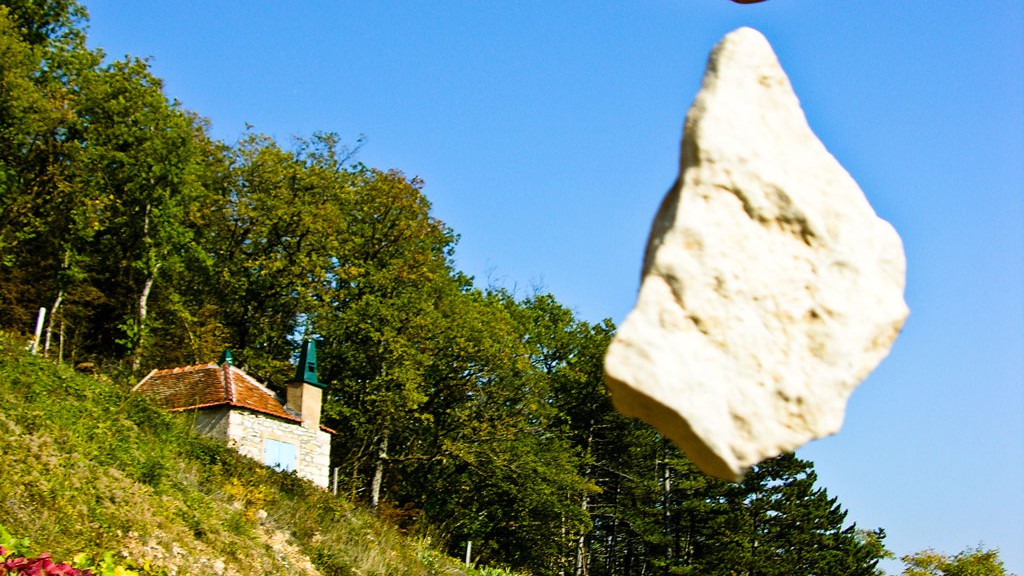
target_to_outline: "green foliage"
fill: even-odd
[[[91,567],[98,575],[120,567],[123,573],[157,574],[173,569],[180,574],[210,574],[216,561],[248,574],[296,573],[296,557],[271,550],[275,542],[284,541],[313,560],[322,574],[460,574],[452,560],[439,555],[431,570],[418,559],[427,543],[401,535],[372,516],[288,474],[273,471],[191,431],[187,418],[159,412],[104,376],[85,376],[23,352],[23,343],[0,334],[0,395],[6,408],[0,415],[0,463],[0,524],[11,532],[0,531],[0,545],[27,555],[43,549],[62,559],[85,553],[78,567]],[[33,551],[27,541],[11,538],[11,533],[31,536]]]
[[[0,5],[8,9],[12,20],[16,25],[20,36],[27,42],[34,45],[72,40],[79,42],[85,41],[81,25],[86,15],[85,10],[76,0],[4,0]]]
[[[86,553],[76,554],[70,563],[65,562],[57,563],[52,560],[53,556],[47,552],[36,554],[29,551],[33,549],[29,538],[15,539],[4,527],[0,525],[0,565],[0,575],[11,575],[22,574],[34,576],[54,575],[58,576],[167,576],[168,572],[163,568],[153,565],[148,561],[138,561],[132,558],[115,558],[115,554],[109,550],[94,558]]]
[[[998,549],[985,549],[980,545],[974,548],[968,548],[951,557],[931,549],[924,550],[901,558],[905,565],[903,576],[1006,576],[1007,572],[999,555]]]
[[[98,560],[91,560],[87,554],[76,555],[73,564],[77,567],[90,572],[96,576],[168,576],[168,571],[162,567],[154,566],[148,561],[138,561],[132,558],[116,558],[113,552],[106,550]]]
[[[0,556],[8,555],[25,557],[32,554],[31,543],[28,538],[16,538],[0,523],[0,546],[5,552],[0,552]]]

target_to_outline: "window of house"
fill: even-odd
[[[289,443],[267,438],[264,443],[264,458],[265,464],[280,470],[288,472],[294,471],[297,458],[297,450],[294,444]]]

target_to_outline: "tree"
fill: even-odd
[[[888,554],[882,545],[884,531],[864,531],[845,523],[846,513],[824,489],[815,486],[816,478],[811,464],[788,454],[765,462],[749,471],[742,483],[729,483],[708,478],[664,439],[643,425],[623,428],[618,445],[619,457],[607,457],[615,472],[599,482],[604,493],[594,500],[595,531],[589,536],[592,574],[694,574],[718,576],[794,574],[875,576],[881,574],[876,564]]]
[[[759,464],[747,473],[741,483],[724,485],[714,490],[720,496],[712,499],[717,505],[713,520],[707,524],[707,531],[701,536],[695,560],[701,574],[728,574],[732,571],[762,575],[809,574],[820,575],[856,575],[873,576],[880,573],[876,565],[885,555],[884,547],[879,546],[885,532],[876,529],[868,538],[853,525],[845,525],[847,513],[826,490],[815,485],[817,479],[811,463],[797,458],[792,454],[785,454]]]
[[[327,419],[352,431],[335,450],[342,465],[352,470],[352,490],[367,481],[372,505],[380,503],[384,470],[403,430],[422,417],[419,408],[427,398],[426,372],[437,338],[448,320],[439,314],[440,306],[460,290],[449,262],[455,237],[449,228],[429,214],[429,203],[421,191],[422,183],[397,171],[383,171],[357,166],[345,172],[345,195],[336,227],[337,240],[325,254],[327,272],[323,278],[325,289],[307,318],[311,328],[324,339],[322,366],[328,383],[324,412]]]
[[[137,369],[147,344],[151,295],[161,274],[173,275],[186,259],[199,257],[191,226],[207,195],[202,179],[208,147],[204,124],[196,117],[165,97],[161,81],[152,75],[145,60],[130,58],[101,67],[83,78],[78,112],[82,126],[82,154],[77,164],[75,187],[88,192],[100,228],[92,236],[93,282],[105,296],[107,305],[101,314],[104,332],[120,336],[100,344],[108,354],[116,354],[115,341],[132,357],[132,366]]]
[[[302,316],[311,314],[315,299],[322,301],[338,238],[344,234],[348,192],[347,176],[338,169],[318,169],[298,152],[286,150],[264,135],[250,133],[224,153],[224,163],[210,203],[202,208],[206,221],[198,238],[208,261],[194,270],[192,293],[204,295],[192,306],[197,309],[204,304],[214,309],[213,317],[204,322],[211,330],[220,331],[247,369],[265,379],[278,381],[289,376],[287,365],[294,346],[291,340],[301,329]]]
[[[980,545],[974,548],[968,548],[951,557],[931,549],[924,550],[901,558],[905,565],[903,576],[1006,576],[1007,574],[1002,561],[999,557],[998,549],[985,549]]]
[[[99,61],[99,55],[84,48],[84,36],[78,28],[83,13],[75,2],[6,2],[0,2],[0,310],[12,327],[24,328],[27,318],[38,306],[49,305],[48,292],[64,263],[59,247],[66,243],[71,216],[66,206],[81,206],[79,202],[64,202],[74,190],[69,182],[69,170],[80,147],[77,140],[76,85],[81,76]]]
[[[75,0],[3,0],[0,5],[7,8],[10,18],[16,25],[20,35],[30,44],[39,45],[57,43],[83,45],[85,36],[82,25],[87,15],[83,6]]]
[[[25,153],[39,149],[33,145],[39,133],[44,131],[49,104],[42,89],[32,78],[40,66],[40,53],[22,38],[6,7],[0,5],[0,309],[4,318],[27,321],[27,313],[19,309],[30,280],[17,273],[18,248],[44,228],[43,217],[40,213],[42,193],[32,194],[33,180]]]
[[[437,431],[431,441],[442,458],[426,471],[430,489],[417,495],[429,518],[438,519],[457,543],[472,539],[484,562],[508,564],[542,574],[563,573],[578,534],[585,532],[590,524],[587,512],[579,503],[578,497],[595,489],[579,472],[581,454],[561,428],[550,375],[538,369],[533,344],[542,329],[526,320],[523,311],[529,304],[518,303],[504,291],[464,290],[452,301],[457,308],[445,312],[451,331],[446,331],[428,374],[431,391],[425,406]],[[452,496],[439,501],[430,494],[447,489]]]
[[[590,559],[587,534],[595,528],[594,507],[601,504],[600,485],[609,465],[606,449],[610,432],[625,421],[612,409],[603,381],[603,355],[615,328],[608,320],[596,325],[580,321],[551,294],[536,294],[519,302],[514,308],[530,365],[536,378],[545,382],[547,401],[555,411],[551,426],[559,432],[576,452],[576,474],[580,477],[581,488],[566,496],[566,505],[571,506],[585,518],[583,522],[562,524],[569,538],[562,553],[564,571],[579,575],[588,574]]]

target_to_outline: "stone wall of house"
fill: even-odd
[[[229,409],[226,407],[216,407],[194,411],[190,416],[194,417],[193,427],[197,432],[221,441],[228,441],[229,415]]]
[[[297,455],[295,469],[298,476],[309,480],[322,487],[327,487],[329,482],[330,452],[330,434],[321,430],[313,431],[298,424],[247,410],[232,409],[227,413],[227,440],[242,454],[266,463],[264,458],[266,441],[270,439],[295,445]],[[209,419],[211,431],[219,429],[213,424],[216,418],[212,415]],[[195,425],[198,431],[199,420]]]

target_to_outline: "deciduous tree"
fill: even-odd
[[[1005,576],[1007,572],[999,555],[998,549],[985,549],[980,545],[974,548],[968,548],[956,554],[951,557],[931,549],[924,550],[901,558],[905,566],[902,576]]]

